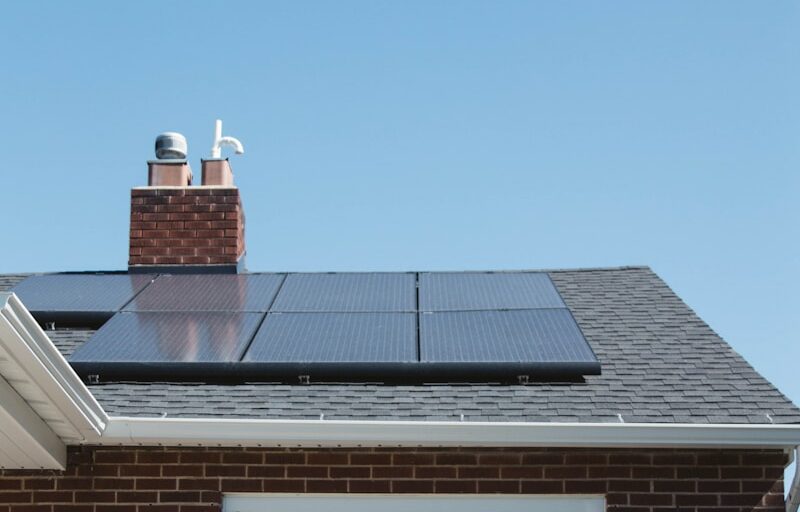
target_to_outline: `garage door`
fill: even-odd
[[[409,512],[571,512],[601,512],[605,510],[605,502],[603,497],[561,496],[440,495],[364,495],[342,494],[316,495],[300,494],[233,494],[223,496],[223,512]]]

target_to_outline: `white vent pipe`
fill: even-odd
[[[221,158],[221,150],[222,146],[226,145],[234,147],[236,154],[244,154],[244,149],[242,143],[236,138],[228,136],[222,136],[222,120],[217,119],[215,122],[215,128],[214,141],[211,150],[211,158]]]

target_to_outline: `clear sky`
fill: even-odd
[[[146,184],[146,166],[156,134],[170,129],[186,134],[195,174],[209,151],[215,117],[222,117],[226,134],[242,139],[247,154],[231,159],[247,215],[248,266],[252,270],[403,270],[551,268],[648,264],[759,370],[798,404],[800,384],[794,375],[800,355],[800,230],[800,3],[787,1],[550,2],[370,1],[357,2],[258,2],[224,5],[220,2],[8,2],[3,6],[0,27],[3,69],[0,81],[3,234],[0,272],[125,269],[130,187]]]

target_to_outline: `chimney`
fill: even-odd
[[[228,160],[219,158],[219,145],[237,143],[237,153],[244,152],[236,138],[215,136],[211,159],[202,161],[202,186],[192,186],[192,174],[186,159],[186,140],[179,134],[169,132],[159,136],[156,141],[156,161],[148,161],[148,186],[132,188],[131,195],[129,272],[204,273],[235,273],[244,270],[245,241],[244,216],[239,190],[233,183],[233,174]],[[219,122],[216,135],[220,135],[221,126]]]

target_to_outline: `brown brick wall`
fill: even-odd
[[[244,217],[239,190],[235,188],[190,187],[186,188],[164,188],[132,189],[131,195],[129,266],[144,265],[191,265],[236,264],[244,252]]]
[[[227,449],[86,447],[70,449],[67,471],[3,471],[0,475],[0,511],[173,512],[219,512],[222,492],[373,493],[450,493],[605,494],[610,511],[784,511],[782,471],[788,457],[779,451],[521,449]]]

